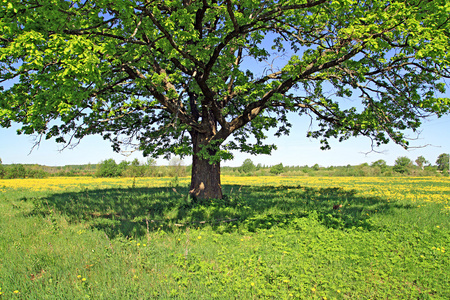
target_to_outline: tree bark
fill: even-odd
[[[196,132],[195,133],[191,133],[193,142],[193,155],[192,168],[190,192],[189,192],[192,197],[197,200],[202,199],[220,199],[223,197],[220,179],[220,162],[211,163],[207,157],[203,157],[199,152],[207,136]],[[210,156],[215,154],[218,150],[208,149],[208,155]]]

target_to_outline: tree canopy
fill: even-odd
[[[450,154],[446,153],[443,153],[439,155],[436,161],[437,167],[438,165],[438,170],[443,172],[448,171],[449,171],[450,167]],[[449,174],[450,176],[450,173]]]
[[[323,148],[329,148],[329,138],[337,138],[341,141],[357,135],[369,136],[374,146],[393,141],[407,148],[406,129],[418,130],[423,118],[432,115],[440,116],[449,112],[450,102],[441,96],[445,91],[445,83],[449,76],[449,29],[450,3],[446,0],[367,1],[347,0],[238,0],[159,0],[153,1],[119,0],[111,1],[11,0],[0,3],[0,94],[0,125],[7,128],[13,121],[22,124],[19,134],[36,134],[45,139],[53,138],[67,146],[75,144],[86,135],[101,134],[118,151],[125,146],[138,147],[148,156],[193,155],[191,194],[201,197],[220,197],[220,160],[231,158],[231,149],[255,154],[271,152],[276,146],[264,143],[268,129],[276,129],[276,135],[289,134],[291,124],[286,116],[289,112],[309,117],[319,124],[307,134],[322,141]],[[358,100],[349,103],[346,99]]]

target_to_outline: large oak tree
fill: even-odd
[[[0,81],[3,85],[0,102],[0,125],[7,128],[13,121],[23,125],[18,133],[35,134],[70,146],[87,135],[98,134],[111,141],[115,151],[124,146],[138,147],[147,155],[158,156],[172,154],[193,156],[191,195],[202,198],[222,198],[220,183],[220,161],[230,158],[230,149],[253,153],[269,153],[276,146],[263,144],[268,130],[275,127],[277,135],[288,134],[291,126],[286,115],[292,112],[314,118],[319,125],[308,135],[321,139],[324,148],[328,147],[328,138],[343,140],[360,134],[370,137],[375,145],[393,141],[406,147],[405,130],[419,128],[422,118],[433,114],[439,116],[449,111],[449,100],[438,96],[445,92],[445,82],[449,77],[449,33],[450,3],[446,0],[407,0],[403,1],[361,0],[119,0],[7,0],[0,3]],[[351,105],[343,104],[346,98],[352,98]]]

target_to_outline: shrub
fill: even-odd
[[[123,169],[117,165],[114,159],[107,159],[98,164],[97,169],[95,176],[100,177],[116,177],[121,176]]]
[[[436,160],[437,168],[438,170],[442,172],[448,172],[449,170],[449,154],[443,153],[439,155],[437,161]]]
[[[123,175],[127,177],[143,177],[145,174],[145,166],[140,163],[138,159],[134,159],[127,167],[125,171],[122,172],[122,176]]]
[[[282,173],[283,173],[284,169],[283,164],[281,163],[276,165],[275,165],[270,168],[270,173],[278,175]]]
[[[3,177],[5,174],[4,166],[2,165],[2,161],[0,157],[0,178],[4,178]]]
[[[242,165],[239,169],[240,172],[246,173],[250,173],[255,171],[256,170],[256,166],[254,164],[251,159],[245,159]]]
[[[411,169],[413,165],[412,161],[407,157],[403,156],[404,157],[398,157],[395,162],[395,164],[393,168],[394,171],[403,174],[409,174]]]
[[[18,178],[25,178],[27,177],[27,173],[25,167],[21,164],[14,164],[7,167],[6,172],[5,178],[9,179]]]

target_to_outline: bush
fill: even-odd
[[[0,178],[12,179],[19,178],[43,178],[48,176],[49,174],[43,170],[35,167],[33,169],[29,167],[25,167],[24,165],[20,164],[14,164],[3,168],[3,173],[0,169]],[[2,168],[3,166],[0,165]]]
[[[284,169],[283,164],[281,163],[276,165],[275,165],[270,168],[270,173],[278,175],[282,173],[283,173]]]
[[[449,154],[443,153],[439,155],[437,161],[436,160],[437,169],[443,173],[447,173],[449,170]]]
[[[0,178],[3,178],[5,174],[5,170],[3,164],[2,166],[2,161],[0,158]]]
[[[95,176],[100,177],[117,177],[122,175],[123,169],[123,165],[121,162],[121,166],[116,164],[116,163],[114,159],[107,159],[98,164],[97,169]]]
[[[256,166],[254,164],[251,159],[245,159],[242,165],[239,169],[239,171],[247,174],[248,173],[254,172],[256,170]]]
[[[394,171],[403,174],[409,174],[411,169],[413,165],[412,161],[407,157],[403,156],[404,157],[398,157],[395,162],[395,164],[393,168]]]
[[[124,172],[121,174],[127,177],[143,177],[145,174],[145,165],[141,165],[141,164],[138,159],[134,159],[128,166]]]
[[[27,177],[27,173],[25,167],[21,164],[14,164],[7,167],[5,178],[8,179],[21,178],[25,178]]]

